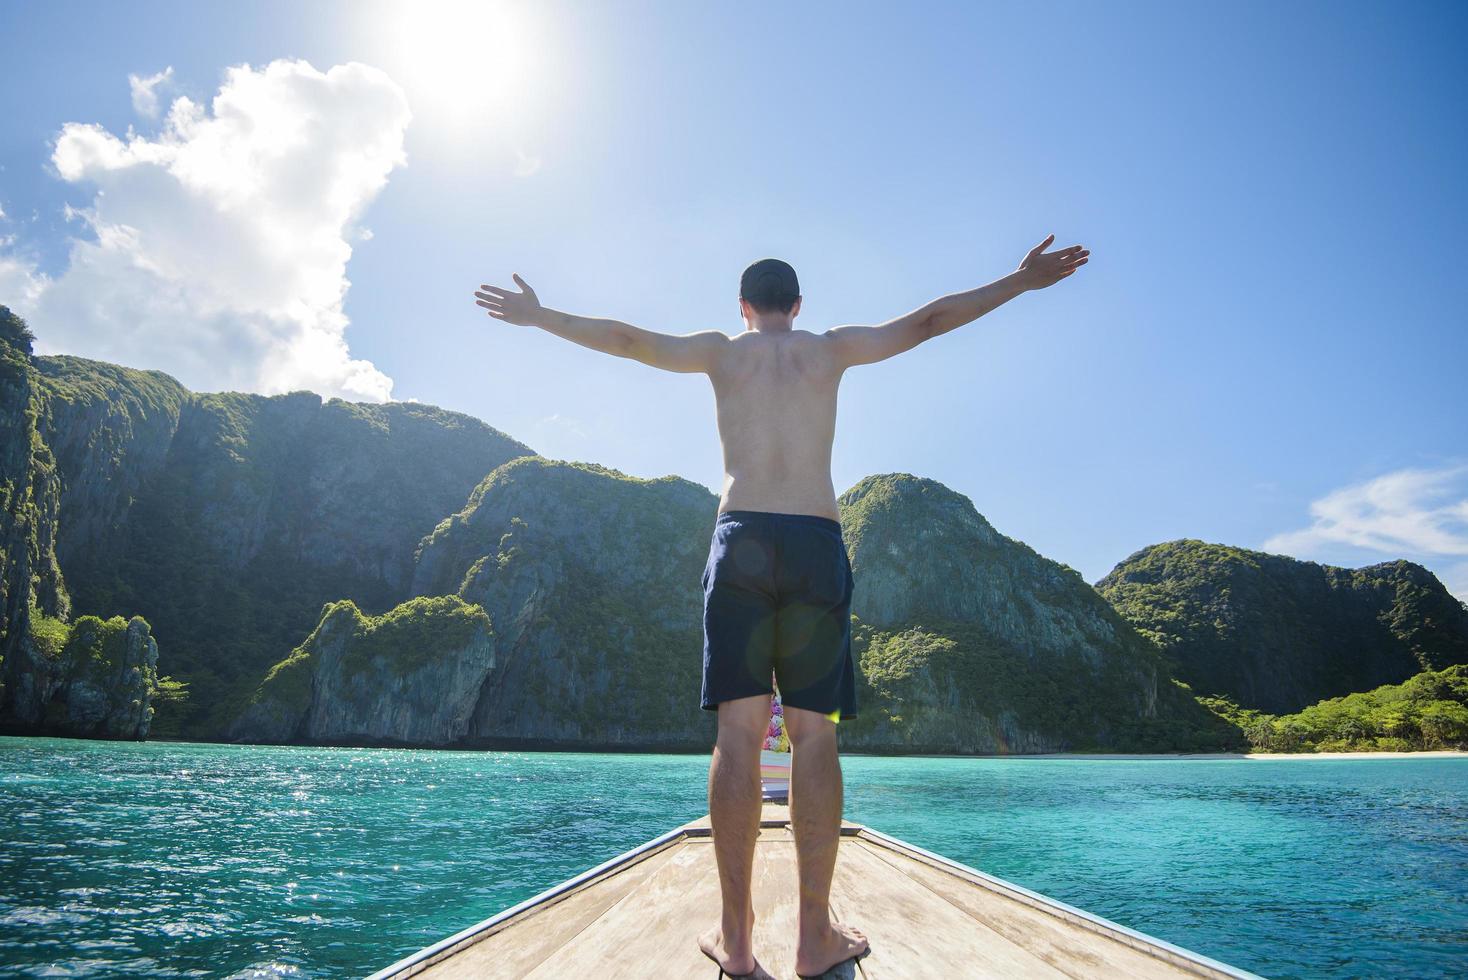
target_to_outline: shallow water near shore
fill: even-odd
[[[0,968],[6,975],[359,977],[705,812],[706,756],[303,748],[0,738]],[[1203,954],[1271,977],[1462,976],[1468,963],[1468,760],[1460,758],[1315,760],[845,757],[846,817]]]

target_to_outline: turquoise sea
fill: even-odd
[[[359,977],[704,812],[707,756],[331,749],[0,738],[0,973],[22,976]],[[1457,759],[1322,760],[844,758],[848,817],[1156,936],[1270,977],[1461,977],[1468,974],[1468,761]]]

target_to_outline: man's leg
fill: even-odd
[[[795,969],[798,974],[816,975],[862,951],[868,944],[862,931],[831,919],[828,899],[838,850],[843,798],[843,784],[837,749],[836,723],[819,712],[784,706],[784,722],[793,747],[790,798],[791,822],[796,844],[799,878],[798,939]]]
[[[752,948],[753,911],[751,894],[753,861],[761,809],[759,755],[771,712],[771,696],[766,694],[723,701],[718,704],[718,730],[709,773],[708,798],[716,860],[720,878],[722,898],[721,924],[700,936],[700,946],[731,974],[746,974],[756,969]]]

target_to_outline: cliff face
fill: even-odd
[[[25,324],[6,307],[0,305],[0,617],[0,727],[23,726],[42,716],[54,687],[32,636],[32,621],[46,615],[64,619],[69,613],[69,599],[56,556],[56,534],[61,485],[51,452],[36,430],[41,408],[31,364],[32,336]]]
[[[1200,694],[1228,696],[1242,706],[1276,714],[1292,712],[1321,700],[1403,681],[1421,671],[1468,663],[1468,610],[1425,568],[1402,560],[1351,570],[1193,540],[1182,540],[1151,546],[1127,558],[1096,585],[1099,591],[1145,634],[1154,639],[1174,663],[1177,675]]]
[[[524,742],[617,747],[708,748],[716,719],[699,708],[702,596],[698,587],[718,502],[707,489],[676,477],[640,481],[601,466],[548,460],[474,418],[418,404],[361,405],[299,392],[281,396],[189,393],[166,375],[71,357],[33,358],[26,326],[0,306],[0,729],[142,737],[158,700],[166,705],[155,727],[183,736],[436,745]],[[1187,541],[1145,550],[1121,565],[1099,586],[1125,619],[1073,572],[994,530],[965,498],[930,480],[892,473],[866,478],[840,499],[856,584],[854,635],[861,714],[841,727],[848,748],[944,752],[1220,748],[1239,741],[1174,681],[1155,638],[1202,693],[1228,694],[1247,706],[1282,712],[1332,695],[1398,682],[1424,668],[1468,662],[1468,612],[1420,567],[1401,562],[1348,571]],[[155,634],[162,638],[164,669],[188,688],[158,678]]]
[[[1235,740],[1171,681],[1154,647],[1139,635],[1074,571],[997,532],[965,497],[934,481],[903,474],[869,476],[841,496],[843,527],[854,571],[855,644],[861,666],[860,717],[842,725],[842,743],[847,747],[948,752],[1038,752],[1080,748],[1128,749],[1150,747],[1165,737],[1186,747],[1225,747]]]
[[[472,742],[525,739],[621,746],[706,747],[712,739],[714,718],[700,708],[702,594],[698,584],[706,560],[718,499],[705,488],[677,477],[641,481],[600,466],[527,457],[503,465],[479,484],[464,509],[443,522],[422,542],[413,591],[421,595],[453,593],[486,609],[496,631],[497,665],[483,687],[466,738]]]
[[[16,645],[9,661],[6,713],[0,720],[0,731],[116,739],[139,739],[147,737],[154,713],[153,701],[157,692],[158,647],[142,617],[101,619],[85,615],[70,624],[33,610],[25,641]]]
[[[189,683],[188,711],[174,726],[184,734],[216,737],[266,670],[311,630],[324,604],[347,597],[369,610],[386,610],[407,598],[416,543],[495,466],[530,450],[472,417],[414,403],[356,404],[303,392],[271,397],[234,393],[192,395],[160,373],[128,370],[79,358],[40,358],[46,407],[43,437],[59,449],[61,545],[78,611],[104,613],[121,608],[141,611],[165,641],[167,672]]]
[[[38,421],[38,435],[55,456],[61,484],[56,553],[74,592],[87,596],[92,610],[113,604],[96,595],[106,588],[122,553],[133,502],[162,468],[189,392],[168,375],[70,356],[46,356],[33,361],[41,411]]]
[[[431,638],[409,646],[423,652],[414,671],[342,670],[365,630],[355,607],[330,607],[310,640],[273,670],[230,733],[236,738],[280,741],[337,739],[461,745],[526,743],[703,749],[715,736],[716,717],[700,708],[702,594],[697,584],[706,559],[718,498],[682,479],[639,480],[599,466],[530,456],[502,464],[475,489],[464,509],[441,523],[419,547],[414,602],[461,602],[487,613],[495,636],[483,645]],[[1185,747],[1228,747],[1225,727],[1167,678],[1154,647],[1138,636],[1078,575],[994,531],[963,497],[932,481],[899,474],[868,478],[841,498],[856,585],[855,655],[860,659],[860,717],[842,724],[842,744],[855,749],[949,752],[1038,752],[1077,747],[1144,748],[1166,738]]]
[[[71,626],[62,654],[51,673],[53,686],[40,727],[45,732],[90,737],[140,739],[147,736],[154,710],[151,704],[157,680],[158,648],[147,622],[138,616],[126,621],[120,616],[105,621],[93,616],[82,616]]]
[[[298,741],[441,746],[456,744],[465,737],[481,688],[495,664],[495,649],[489,621],[483,610],[452,597],[414,599],[381,616],[366,616],[349,600],[326,606],[319,624],[303,644],[270,671],[228,733],[237,740],[260,742]]]

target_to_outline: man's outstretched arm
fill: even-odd
[[[726,333],[712,330],[683,335],[670,335],[644,329],[618,320],[580,316],[548,308],[541,304],[533,289],[515,273],[513,279],[522,289],[517,292],[485,284],[475,293],[476,304],[486,309],[491,317],[522,325],[532,325],[591,349],[636,360],[654,367],[678,373],[708,372],[720,350],[731,340]]]
[[[1089,251],[1078,245],[1046,254],[1042,250],[1054,240],[1053,233],[1028,253],[1017,270],[989,284],[970,290],[941,297],[909,313],[877,326],[842,326],[829,329],[823,334],[833,342],[837,360],[843,367],[877,362],[906,351],[927,340],[975,320],[1024,292],[1049,286],[1067,277],[1087,261]]]

